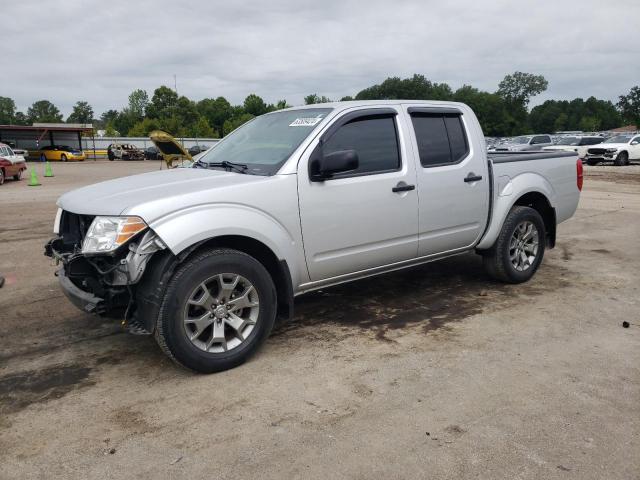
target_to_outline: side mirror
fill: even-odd
[[[633,141],[629,144],[633,146],[634,146],[639,144],[640,142],[638,141]]]
[[[336,174],[351,171],[357,169],[359,165],[359,161],[358,156],[355,150],[341,150],[325,155],[321,155],[315,158],[310,162],[309,171],[311,181],[319,182],[331,178]]]

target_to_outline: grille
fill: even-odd
[[[63,211],[60,226],[60,235],[62,236],[65,246],[72,246],[80,249],[87,232],[95,216],[75,214],[67,211]]]
[[[606,150],[603,148],[589,148],[588,151],[588,153],[597,155],[601,155],[605,153]]]

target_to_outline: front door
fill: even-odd
[[[342,150],[355,150],[359,160],[358,168],[323,181],[310,181],[308,170],[309,153],[300,160],[298,173],[300,214],[306,260],[311,281],[319,281],[415,258],[417,250],[418,209],[415,166],[404,145],[408,127],[398,109],[387,107],[352,111],[339,117],[321,135],[323,155]],[[308,150],[312,152],[319,147],[314,144]]]

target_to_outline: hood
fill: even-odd
[[[219,201],[232,201],[242,198],[242,191],[246,195],[246,188],[255,183],[269,181],[274,177],[260,176],[197,168],[175,168],[126,177],[99,183],[74,190],[65,194],[59,198],[57,205],[64,210],[79,214],[90,215],[140,215],[145,221],[150,222],[170,212],[188,206]]]
[[[626,148],[630,145],[627,143],[599,143],[601,144],[590,145],[589,148],[602,148],[606,149],[613,148],[619,149],[624,148]]]

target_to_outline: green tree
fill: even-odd
[[[526,108],[531,98],[545,91],[548,86],[548,81],[541,75],[536,75],[517,71],[512,74],[506,75],[499,85],[497,93],[509,103],[520,105]]]
[[[202,138],[216,138],[219,136],[217,131],[214,130],[209,124],[207,120],[204,116],[200,116],[193,126],[191,128],[190,133],[189,131],[191,137]]]
[[[140,89],[136,89],[129,95],[128,100],[128,109],[131,113],[133,115],[139,119],[145,118],[146,111],[149,103],[148,93],[144,90]]]
[[[304,101],[306,105],[316,104],[321,103],[328,103],[332,102],[332,100],[325,96],[320,96],[317,94],[311,94],[304,97]]]
[[[33,123],[36,122],[53,123],[62,122],[63,117],[58,108],[54,104],[47,100],[40,100],[35,102],[34,102],[27,112],[27,117],[29,121]]]
[[[146,116],[150,118],[156,118],[161,119],[170,117],[175,114],[175,108],[178,101],[178,96],[176,92],[168,87],[162,86],[155,90],[150,102],[146,108]]]
[[[210,98],[206,98],[199,101],[196,105],[196,107],[199,113],[206,118],[210,126],[215,130],[219,132],[223,131],[224,122],[233,116],[232,105],[223,97],[217,97],[216,99]]]
[[[477,88],[467,85],[462,85],[453,95],[453,100],[467,104],[473,109],[483,129],[486,136],[505,136],[511,134],[511,126],[512,120],[505,103],[503,99],[496,94],[478,90]]]
[[[72,112],[67,119],[67,123],[75,123],[88,124],[92,122],[94,113],[92,108],[88,102],[84,101],[78,101],[74,106]]]
[[[627,95],[621,95],[617,104],[619,110],[624,121],[634,125],[640,129],[640,86],[634,86]]]
[[[274,107],[275,110],[280,110],[284,109],[292,107],[290,106],[292,105],[288,105],[286,99],[282,99],[277,102]]]
[[[568,117],[567,113],[563,112],[561,112],[557,117],[554,122],[553,125],[553,130],[542,130],[546,132],[551,132],[555,131],[556,132],[560,131],[567,130],[567,125],[569,117]]]
[[[369,87],[359,92],[355,98],[359,100],[400,99],[416,99],[449,100],[453,97],[453,93],[449,85],[445,83],[435,83],[428,80],[424,75],[414,74],[411,78],[389,77],[380,84]]]
[[[160,129],[160,123],[157,119],[145,118],[144,119],[134,124],[129,130],[127,134],[128,136],[137,137],[144,137],[148,136],[151,131],[155,130]]]
[[[587,132],[591,132],[598,131],[600,126],[600,121],[596,117],[590,116],[586,116],[581,119],[579,124],[580,130]]]
[[[19,111],[15,114],[14,120],[14,124],[17,125],[21,125],[25,126],[29,124],[28,118],[27,117],[23,112]]]
[[[230,133],[237,128],[248,121],[254,118],[254,115],[248,113],[244,113],[233,117],[225,121],[223,129],[223,134],[226,135]]]
[[[268,109],[266,104],[263,99],[255,94],[249,94],[245,99],[243,105],[245,112],[254,116],[258,116],[266,113]]]
[[[8,97],[4,97],[0,96],[0,124],[8,124],[10,125],[15,123],[16,110],[16,106],[14,100]]]
[[[355,99],[351,96],[345,96],[341,98],[340,101],[351,101]]]

